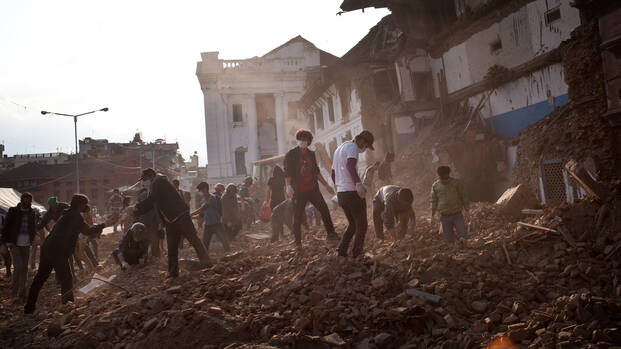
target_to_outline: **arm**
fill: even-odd
[[[438,197],[433,187],[432,186],[431,195],[431,206],[432,213],[431,215],[433,220],[433,218],[437,210],[438,204]]]
[[[202,212],[209,206],[208,203],[205,203],[194,211],[189,214],[193,217],[198,215]]]
[[[80,222],[79,224],[80,228],[78,231],[87,236],[97,235],[101,233],[105,225],[104,223],[96,225],[89,227],[85,222],[82,216],[80,214]]]
[[[267,187],[265,199],[266,200],[264,201],[269,203],[271,198],[272,191],[270,186],[268,185]]]
[[[358,183],[362,181],[361,180],[357,172],[356,166],[357,164],[357,159],[355,158],[348,158],[347,161],[346,167],[354,183]]]
[[[334,190],[333,189],[330,185],[324,178],[321,173],[318,173],[317,177],[320,182],[325,186],[329,193],[333,195],[334,194]]]
[[[47,226],[47,225],[51,220],[52,219],[49,209],[44,215],[42,219],[36,227],[37,230],[40,230]],[[6,227],[6,224],[5,225]]]
[[[140,216],[146,213],[153,208],[155,201],[151,192],[147,197],[146,199],[140,202],[135,205],[134,216]]]
[[[395,220],[396,216],[394,210],[393,199],[386,199],[386,202],[384,210],[384,221],[385,227],[389,230],[393,229],[395,226]]]

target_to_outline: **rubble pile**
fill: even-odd
[[[614,131],[603,116],[606,109],[606,96],[603,84],[602,60],[600,54],[597,23],[586,23],[572,32],[572,38],[562,44],[562,62],[568,87],[569,102],[551,113],[543,119],[520,132],[518,139],[517,160],[512,172],[512,184],[526,183],[533,190],[538,189],[539,168],[541,160],[561,159],[566,161],[572,158],[581,162],[587,160],[593,163],[593,174],[601,180],[609,181],[620,176],[618,162],[614,154]]]
[[[621,266],[617,257],[621,235],[618,221],[621,198],[616,190],[603,205],[590,199],[573,205],[563,205],[539,215],[522,216],[519,223],[498,215],[498,205],[474,203],[471,209],[471,238],[464,244],[447,247],[425,217],[418,219],[416,226],[403,241],[381,241],[368,234],[365,258],[358,260],[339,260],[319,231],[305,233],[304,253],[298,254],[287,241],[274,244],[248,239],[235,242],[236,253],[224,255],[216,244],[217,263],[205,270],[185,270],[178,279],[166,279],[166,266],[163,260],[121,274],[108,258],[99,273],[119,275],[112,281],[125,289],[106,285],[78,298],[75,304],[58,305],[58,286],[51,280],[44,288],[39,309],[34,317],[23,317],[20,306],[4,299],[1,304],[0,343],[3,347],[61,347],[102,348],[142,347],[262,348],[302,347],[311,348],[349,347],[366,348],[482,347],[495,337],[506,335],[522,347],[599,347],[620,343],[621,307]],[[267,232],[270,225],[258,223],[254,232]],[[602,230],[606,238],[601,251],[597,242]],[[337,231],[343,231],[343,217],[336,217]],[[113,241],[119,236],[109,235],[104,238]],[[182,254],[190,257],[193,252],[187,249]],[[104,248],[115,246],[109,242]]]

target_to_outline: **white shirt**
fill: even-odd
[[[334,154],[332,167],[335,172],[335,182],[337,188],[337,192],[343,192],[354,191],[356,190],[355,185],[350,173],[346,167],[348,159],[352,158],[358,160],[358,147],[355,142],[349,140],[348,142],[342,143],[336,150]]]

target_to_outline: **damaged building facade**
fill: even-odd
[[[198,62],[196,72],[204,97],[206,134],[208,161],[208,176],[211,181],[224,180],[237,181],[250,174],[252,162],[285,153],[288,148],[294,146],[294,132],[300,127],[307,127],[307,121],[298,119],[298,101],[308,86],[308,81],[312,81],[320,74],[321,66],[332,64],[336,57],[319,49],[312,43],[298,36],[262,56],[248,59],[224,60],[219,58],[219,52],[206,52],[201,54],[202,61]]]
[[[352,84],[362,81],[359,89],[371,89],[373,93],[359,93],[362,113],[362,127],[371,129],[383,139],[384,151],[398,151],[418,138],[425,137],[428,128],[460,124],[458,133],[448,134],[429,151],[434,163],[445,162],[454,166],[469,188],[474,200],[494,201],[509,185],[516,154],[515,139],[520,132],[568,102],[568,88],[561,60],[561,45],[581,23],[580,11],[567,0],[523,0],[519,1],[469,0],[412,1],[349,0],[342,2],[341,9],[346,12],[372,7],[387,8],[393,12],[376,25],[362,41],[340,60],[351,72],[353,64],[359,71],[344,78]],[[566,172],[561,180],[568,182]],[[333,93],[326,93],[321,99]],[[306,104],[316,105],[316,101]]]

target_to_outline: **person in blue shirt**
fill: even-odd
[[[206,251],[208,251],[212,237],[215,234],[222,244],[225,251],[229,251],[229,243],[227,238],[224,233],[222,226],[222,207],[220,198],[209,193],[209,184],[205,182],[202,182],[196,187],[203,196],[203,200],[201,202],[201,206],[196,211],[192,212],[192,216],[203,215],[204,222],[203,235],[203,241]]]

